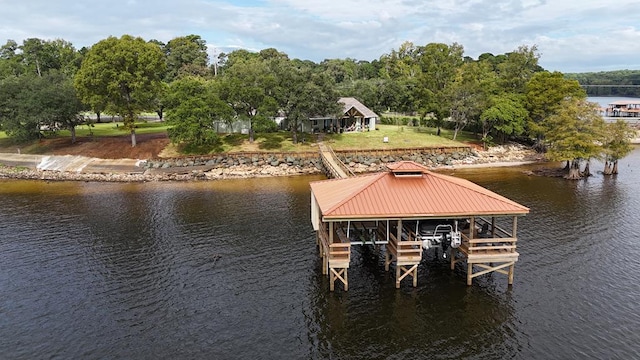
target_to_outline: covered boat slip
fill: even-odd
[[[406,161],[388,165],[389,172],[340,179],[311,182],[311,216],[322,261],[323,274],[329,274],[330,290],[334,290],[336,281],[342,284],[344,289],[348,290],[348,270],[350,263],[352,245],[373,246],[384,252],[384,265],[387,272],[392,265],[395,269],[395,286],[399,287],[403,279],[411,279],[413,287],[417,286],[417,268],[423,260],[425,251],[434,251],[449,262],[452,270],[458,263],[467,264],[467,284],[471,286],[473,278],[492,272],[507,274],[509,284],[513,283],[514,267],[519,255],[516,250],[517,217],[528,213],[529,209],[466,180],[435,173],[414,162]]]
[[[621,100],[610,103],[607,108],[600,109],[604,116],[611,117],[640,117],[640,100]]]

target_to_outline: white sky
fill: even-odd
[[[156,0],[0,0],[0,46],[10,39],[20,43],[27,38],[55,39],[60,38],[72,42],[76,48],[89,46],[111,35],[118,37],[125,34],[166,42],[174,37],[192,34],[200,35],[208,44],[210,53],[242,48],[257,50],[273,47],[288,54],[292,58],[308,59],[315,62],[335,58],[352,58],[371,61],[409,41],[417,45],[425,45],[432,42],[463,44],[465,55],[475,58],[486,51],[496,55],[514,50],[521,45],[537,45],[541,55],[540,64],[549,71],[579,72],[627,69],[640,69],[640,0],[420,0]]]

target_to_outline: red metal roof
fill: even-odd
[[[391,171],[342,179],[318,181],[310,183],[312,193],[325,219],[367,219],[448,217],[482,215],[523,215],[529,212],[528,208],[469,181],[451,176],[435,173],[414,162],[403,161],[387,165]]]

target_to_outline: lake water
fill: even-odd
[[[468,288],[463,267],[450,271],[447,264],[429,255],[420,266],[418,288],[412,288],[408,282],[396,290],[393,274],[384,272],[384,256],[369,248],[354,247],[349,277],[349,291],[329,292],[327,277],[322,275],[310,219],[308,182],[321,177],[304,177],[185,183],[110,184],[77,182],[0,181],[0,357],[4,359],[329,359],[413,359],[436,358],[499,359],[637,359],[640,348],[640,149],[621,161],[619,176],[606,178],[598,174],[582,182],[523,175],[523,168],[482,169],[448,172],[469,179],[530,207],[532,212],[518,222],[520,260],[516,265],[514,286],[508,287],[504,274],[482,275]]]

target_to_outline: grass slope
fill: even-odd
[[[294,144],[290,132],[263,133],[256,134],[254,143],[249,143],[248,135],[238,134],[220,134],[220,142],[212,148],[199,149],[201,153],[242,152],[292,152],[317,151],[317,142],[320,138],[336,150],[375,149],[389,149],[452,146],[461,146],[471,142],[477,142],[470,133],[459,133],[457,141],[452,141],[452,131],[443,130],[441,136],[435,136],[436,129],[432,128],[390,125],[378,125],[377,130],[373,131],[336,134],[298,134],[298,143]],[[78,138],[88,137],[92,134],[95,139],[130,135],[128,131],[123,130],[121,122],[96,124],[90,128],[86,125],[80,126],[75,130]],[[166,123],[154,122],[142,122],[136,124],[136,134],[166,134],[167,128]],[[47,153],[47,142],[36,141],[32,144],[19,144],[24,153]],[[0,150],[4,147],[11,152],[15,152],[15,145],[8,139],[4,133],[0,131]],[[70,132],[65,130],[46,135],[49,140],[58,139],[69,139],[70,147]],[[167,156],[181,156],[180,152],[175,145],[171,144],[162,151]],[[386,138],[387,142],[382,141]]]

